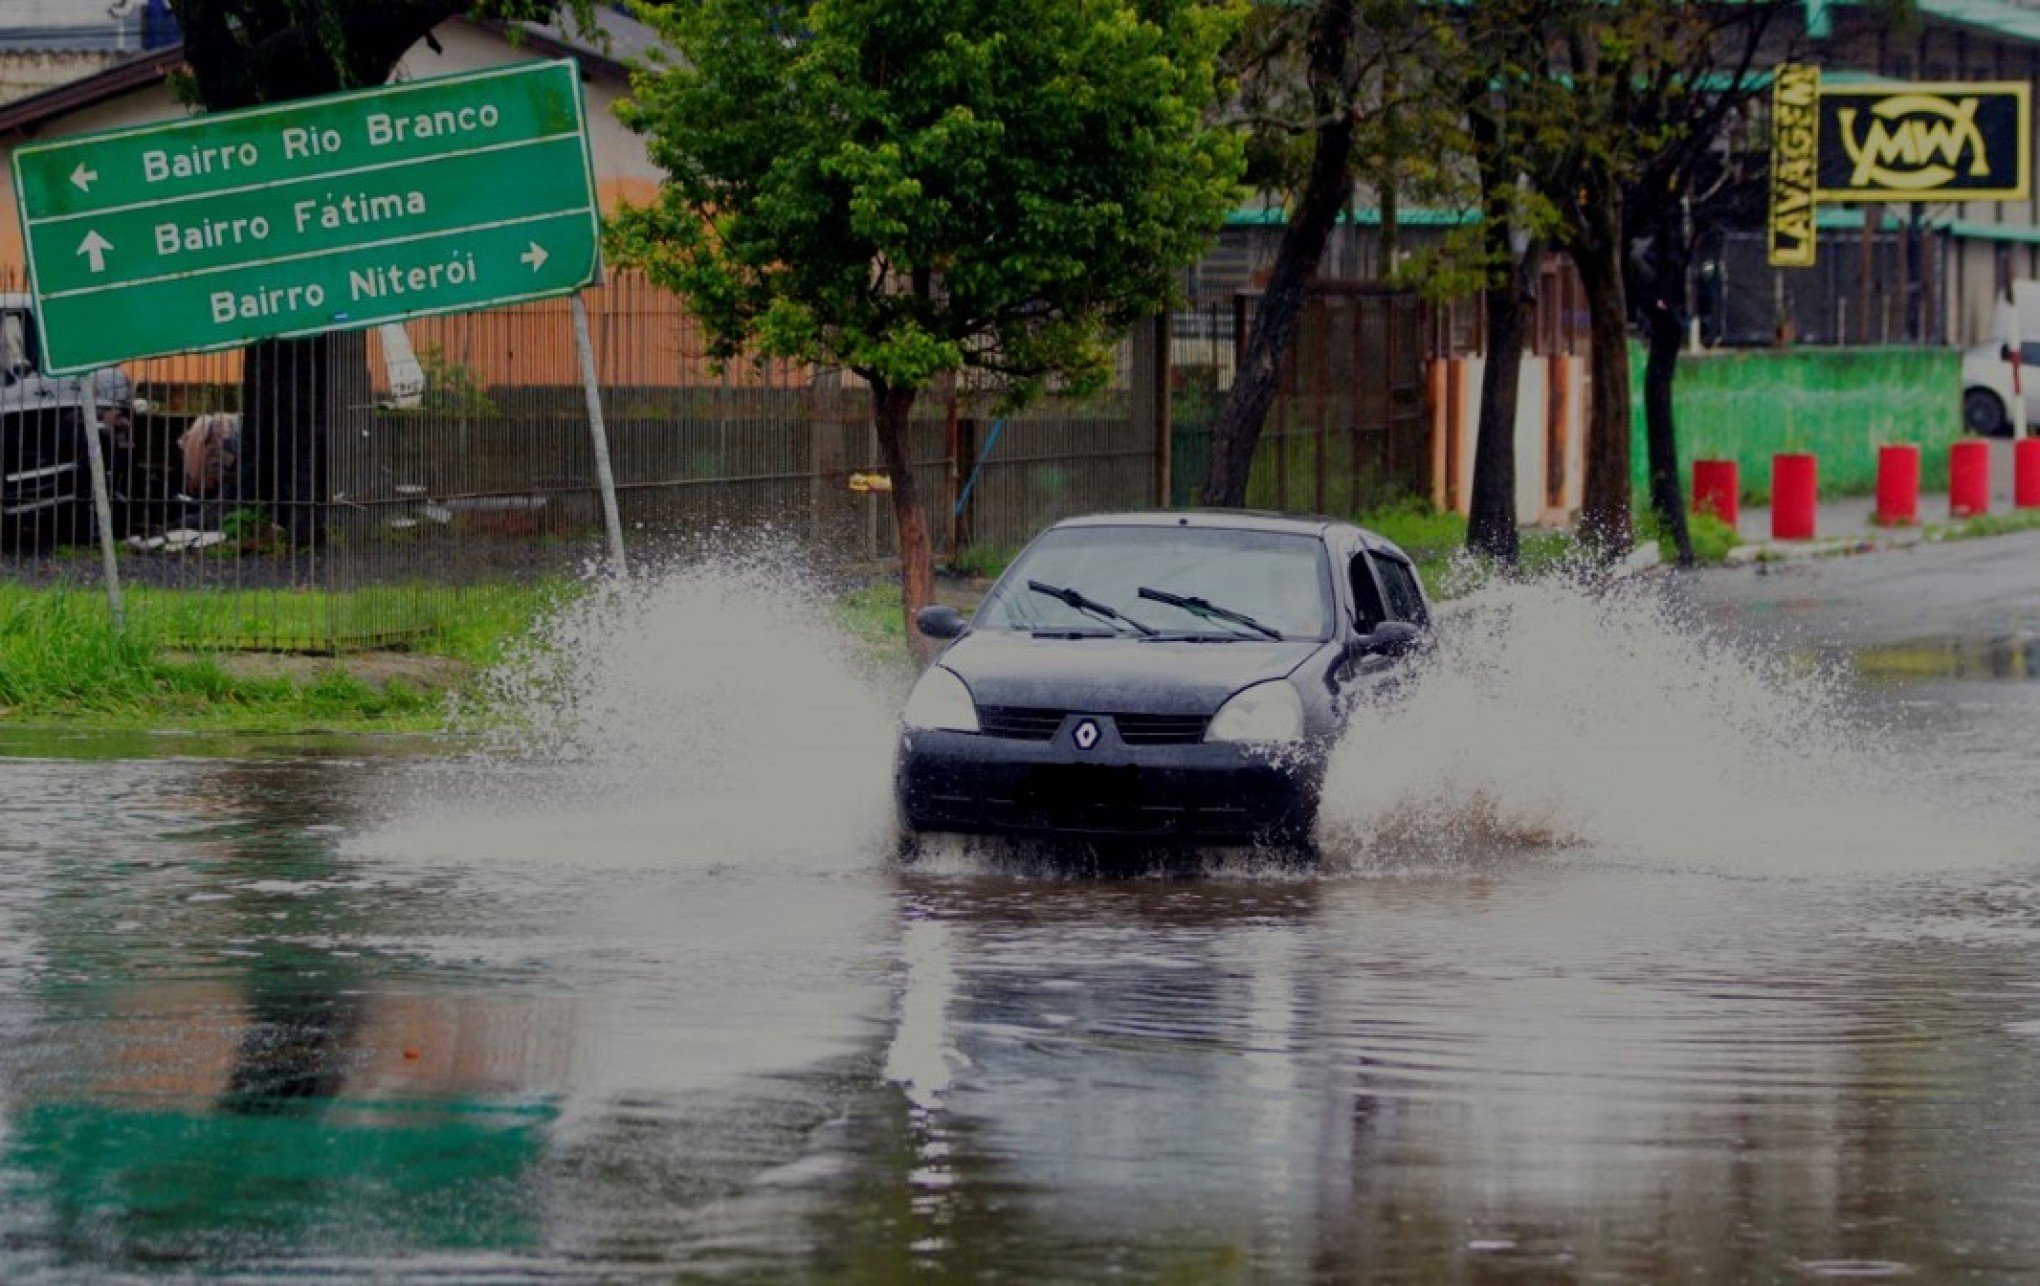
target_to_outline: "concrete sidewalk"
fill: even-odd
[[[1896,547],[1920,541],[1925,528],[1943,526],[1958,521],[1950,512],[1947,492],[1921,492],[1917,509],[1920,526],[1908,528],[1884,527],[1874,521],[1875,499],[1872,495],[1824,500],[1817,507],[1815,539],[1808,541],[1772,541],[1770,506],[1743,506],[1739,512],[1738,533],[1745,543],[1730,555],[1733,562],[1770,557],[1811,556],[1862,547]],[[1991,440],[1991,515],[2013,514],[2013,452],[2010,440]]]

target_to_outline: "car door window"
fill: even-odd
[[[1422,594],[1411,566],[1399,559],[1377,555],[1374,560],[1380,574],[1390,618],[1420,625],[1427,624],[1427,615]]]
[[[1350,574],[1355,610],[1355,625],[1357,632],[1364,634],[1372,631],[1374,627],[1387,618],[1381,593],[1365,554],[1356,553],[1351,560]]]

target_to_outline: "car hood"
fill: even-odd
[[[1286,676],[1325,644],[1319,640],[1194,642],[1182,641],[1144,641],[1133,638],[1039,638],[1020,632],[990,631],[965,636],[944,653],[940,663],[962,677],[980,705],[1015,706],[1108,713],[1211,714],[1234,692],[1254,682]]]

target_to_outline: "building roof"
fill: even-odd
[[[48,122],[159,83],[183,66],[183,45],[179,42],[92,74],[0,106],[0,145],[37,134]],[[606,9],[599,11],[598,21],[610,50],[596,50],[572,41],[561,30],[524,24],[513,27],[497,21],[473,19],[461,20],[496,33],[542,57],[575,57],[586,75],[627,80],[630,68],[620,59],[637,56],[657,43],[655,34],[643,24]]]
[[[1981,28],[2023,40],[2040,42],[2040,12],[2027,3],[2016,3],[2011,0],[1919,0],[1919,8],[1923,14],[1947,21]]]
[[[2040,11],[2027,0],[1915,0],[1919,15],[1924,18],[1965,26],[2013,39],[2040,43]],[[1856,5],[1862,0],[1804,0],[1808,33],[1823,38],[1831,33],[1830,14],[1843,4]]]
[[[166,47],[4,105],[0,105],[0,144],[36,134],[47,122],[160,83],[183,64],[181,44]]]
[[[115,4],[110,0],[0,0],[0,51],[131,51],[141,48],[146,15],[144,4]]]
[[[610,5],[598,5],[595,11],[596,22],[608,47],[602,52],[621,64],[643,58],[659,46],[659,37],[653,28]],[[557,20],[541,25],[525,24],[526,28],[569,46],[585,49],[586,39],[576,34],[567,23]]]

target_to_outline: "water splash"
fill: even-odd
[[[1364,867],[1457,866],[1558,849],[1589,851],[1598,859],[1663,866],[1790,874],[1889,872],[1997,864],[2021,852],[2007,827],[1927,798],[1880,730],[1850,706],[1851,680],[1843,669],[1808,665],[1698,627],[1649,582],[1597,587],[1579,576],[1484,586],[1440,624],[1440,646],[1398,690],[1380,694],[1360,711],[1328,770],[1320,837],[1329,856]]]
[[[767,855],[815,864],[860,860],[892,837],[890,774],[901,676],[885,673],[839,624],[830,597],[785,554],[726,549],[715,556],[637,573],[629,583],[596,582],[553,613],[483,679],[454,722],[480,735],[486,750],[431,787],[431,799],[399,833],[376,837],[371,844],[406,854],[477,851],[625,864],[749,859]]]

